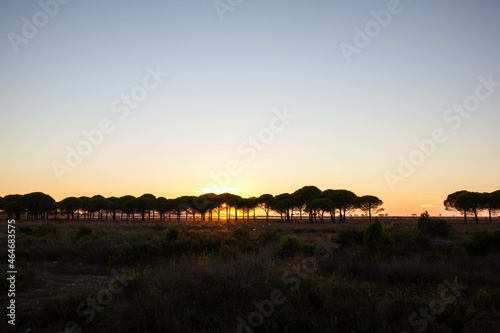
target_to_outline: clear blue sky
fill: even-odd
[[[59,12],[15,53],[8,36],[11,32],[22,36],[23,16],[30,20],[43,9],[34,1],[0,1],[0,126],[1,138],[0,195],[42,190],[58,199],[72,195],[115,195],[152,193],[171,197],[196,193],[213,181],[209,173],[223,171],[228,160],[237,160],[242,170],[226,185],[242,195],[289,192],[309,183],[323,188],[348,188],[359,194],[376,194],[385,201],[388,214],[420,213],[421,205],[438,214],[446,195],[456,190],[492,191],[500,188],[499,164],[500,87],[455,131],[442,118],[446,110],[474,93],[480,75],[500,81],[500,1],[400,1],[401,11],[348,63],[339,45],[344,42],[354,45],[355,27],[364,28],[373,18],[371,12],[386,9],[390,1],[351,1],[243,0],[240,5],[225,13],[222,22],[211,1],[72,1],[59,7]],[[104,117],[112,121],[115,129],[70,173],[64,173],[62,183],[54,173],[53,161],[64,163],[67,147],[74,147],[85,138],[81,131],[96,128]],[[386,180],[387,172],[396,173],[399,155],[406,157],[415,149],[414,141],[428,138],[437,126],[444,130],[448,138],[408,177],[391,189]],[[285,108],[296,117],[249,163],[238,151],[238,145],[268,126],[274,110]],[[111,108],[111,103],[142,83],[148,67],[170,73],[124,121]]]

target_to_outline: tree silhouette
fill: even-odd
[[[497,191],[489,193],[482,193],[481,196],[481,205],[482,209],[484,209],[488,211],[489,218],[489,222],[491,225],[492,221],[492,214],[493,214],[500,210],[500,190]]]
[[[201,202],[205,202],[207,211],[209,214],[209,221],[212,222],[213,220],[213,210],[216,210],[218,215],[218,222],[220,219],[220,212],[222,208],[221,198],[216,194],[214,193],[209,193],[199,196],[202,198]]]
[[[113,196],[108,198],[107,198],[109,206],[109,208],[112,213],[112,220],[115,221],[116,221],[116,212],[119,208],[118,203],[119,198]]]
[[[459,195],[456,200],[456,205],[460,206],[466,211],[471,212],[475,217],[476,224],[478,224],[478,212],[482,209],[483,203],[483,199],[481,193],[475,192],[466,192]]]
[[[370,223],[372,220],[372,212],[375,213],[382,212],[384,209],[380,207],[383,205],[383,201],[378,198],[378,197],[370,195],[367,195],[357,198],[357,202],[356,207],[362,211],[368,213]]]
[[[340,209],[337,204],[335,200],[338,200],[336,191],[331,189],[326,190],[322,192],[322,197],[330,200],[330,207],[329,212],[331,220],[331,222],[335,222],[336,212],[337,209],[341,210]]]
[[[101,195],[96,195],[87,200],[85,204],[85,209],[89,212],[91,221],[95,219],[95,213],[97,212],[98,216],[98,220],[102,220],[103,219],[102,215],[105,210],[107,210],[110,205],[109,201],[104,197]]]
[[[291,222],[291,209],[293,213],[293,209],[294,205],[293,197],[291,194],[287,193],[283,193],[275,197],[271,204],[271,209],[279,213],[281,217],[281,222],[285,218],[287,222]]]
[[[322,195],[322,191],[315,186],[305,186],[300,189],[295,191],[292,195],[295,209],[296,207],[299,211],[300,221],[302,221],[302,211],[309,202],[314,199],[320,198]],[[310,214],[309,218],[312,222],[312,217]]]
[[[48,219],[50,211],[55,211],[57,207],[56,202],[52,197],[48,195],[41,192],[34,192],[32,193],[26,194],[21,197],[20,200],[21,205],[27,210],[27,215],[28,219]]]
[[[352,192],[348,190],[342,189],[336,190],[327,190],[327,196],[335,205],[335,206],[339,211],[339,221],[345,223],[347,214],[352,210],[356,208],[356,204],[357,196]]]
[[[106,198],[101,195],[74,197],[67,197],[57,203],[50,196],[40,192],[29,193],[24,195],[6,195],[4,198],[0,197],[0,207],[9,217],[14,216],[18,219],[26,213],[26,219],[48,219],[50,215],[57,220],[59,211],[68,219],[79,219],[82,213],[84,220],[95,220],[97,215],[97,219],[106,221],[111,214],[113,222],[117,220],[117,213],[123,220],[126,213],[126,220],[135,219],[136,212],[140,214],[142,221],[146,220],[146,213],[149,220],[155,219],[155,214],[159,212],[161,221],[164,221],[168,212],[168,220],[171,221],[171,215],[176,213],[178,222],[183,213],[187,222],[192,215],[193,222],[199,217],[205,223],[208,214],[209,221],[213,222],[213,212],[217,211],[217,221],[220,221],[221,211],[225,209],[227,222],[231,222],[231,215],[234,207],[234,219],[236,223],[240,217],[250,222],[250,215],[253,210],[253,220],[256,221],[256,209],[261,208],[264,212],[268,223],[271,210],[281,215],[282,221],[292,222],[296,209],[302,222],[303,212],[308,212],[310,221],[315,223],[318,219],[323,223],[325,213],[330,213],[330,217],[333,223],[338,210],[340,222],[345,222],[346,215],[361,202],[353,192],[346,190],[327,190],[323,192],[315,186],[309,185],[296,190],[293,194],[285,193],[275,196],[266,193],[258,197],[243,198],[238,195],[230,193],[217,194],[211,193],[195,196],[183,196],[173,199],[163,197],[157,198],[152,194],[146,193],[137,198],[130,195]],[[477,210],[486,209],[492,214],[496,213],[498,204],[492,197],[487,202],[485,193]],[[370,205],[366,208],[370,216],[379,208]],[[468,209],[466,213],[474,211]],[[327,199],[319,201],[312,200]]]
[[[320,222],[324,224],[324,214],[325,212],[329,212],[332,206],[332,202],[330,199],[326,198],[317,198],[309,201],[306,206],[306,210],[308,211],[310,215],[312,215],[314,219],[314,222],[316,222],[316,218],[319,218]]]
[[[257,198],[257,200],[258,206],[263,209],[266,215],[266,221],[269,222],[269,215],[271,208],[272,203],[274,199],[273,195],[269,194],[264,194]]]
[[[116,209],[120,211],[121,215],[120,216],[120,220],[124,219],[123,218],[123,214],[127,212],[123,209],[124,205],[127,201],[134,200],[135,198],[134,196],[130,195],[124,195],[126,196],[119,197],[116,202]],[[128,220],[128,215],[127,218]]]
[[[71,215],[71,219],[74,220],[74,216],[75,212],[79,210],[81,207],[81,202],[79,198],[73,197],[67,197],[59,202],[58,204],[58,208],[60,209],[62,213],[67,214],[67,219],[69,220]]]
[[[83,220],[90,219],[90,214],[87,209],[87,203],[90,199],[91,198],[86,196],[82,196],[78,198],[80,201],[81,205],[80,209],[82,210],[83,214]],[[78,219],[79,217],[79,212],[78,214]]]
[[[467,222],[467,212],[468,210],[466,206],[462,207],[461,204],[464,204],[463,200],[457,203],[457,198],[461,195],[468,192],[465,190],[461,190],[448,195],[446,200],[443,203],[445,207],[446,210],[450,211],[455,210],[463,214],[464,215],[464,219],[465,225]]]
[[[126,219],[129,220],[131,214],[133,222],[135,219],[135,202],[136,198],[134,197],[130,199],[124,202],[121,207],[121,211],[126,214]]]
[[[144,221],[145,217],[146,211],[150,211],[152,206],[152,202],[151,202],[150,198],[141,196],[141,197],[136,198],[134,201],[134,207],[136,211],[140,213],[142,221]]]
[[[4,209],[7,213],[8,217],[8,219],[11,219],[13,215],[15,219],[18,220],[20,219],[22,214],[24,213],[25,209],[22,204],[20,198],[21,200],[22,195],[18,194],[15,194],[11,195],[6,195],[4,198]]]
[[[154,195],[147,193],[148,194],[144,194],[138,198],[146,199],[148,201],[144,201],[146,209],[145,210],[148,214],[148,220],[152,219],[151,218],[151,212],[153,209],[153,213],[154,215],[154,210],[156,198]],[[154,220],[154,216],[153,214],[153,218]],[[143,215],[143,219],[144,221],[144,217]]]
[[[171,211],[170,208],[169,200],[164,197],[157,197],[155,201],[155,205],[156,209],[160,215],[160,221],[163,221],[164,219],[164,214],[167,212]]]

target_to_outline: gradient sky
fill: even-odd
[[[354,45],[355,30],[374,20],[371,12],[386,9],[391,1],[244,0],[221,20],[211,1],[134,1],[128,0],[96,1],[73,0],[61,6],[55,16],[15,52],[8,33],[22,34],[24,16],[31,22],[41,9],[36,1],[0,1],[0,155],[0,195],[42,191],[61,201],[62,197],[101,194],[107,196],[152,194],[169,197],[196,194],[215,183],[210,174],[224,171],[229,160],[239,162],[239,173],[223,186],[242,196],[291,192],[307,184],[323,188],[347,188],[359,195],[374,194],[384,201],[387,214],[406,215],[428,209],[431,214],[445,213],[442,203],[448,193],[463,189],[485,192],[500,189],[500,86],[456,129],[443,119],[445,111],[474,93],[480,76],[500,81],[500,2],[495,0],[401,1],[399,14],[392,15],[391,21],[348,63],[340,47],[342,42]],[[75,147],[86,138],[81,132],[98,128],[101,119],[110,119],[114,128],[71,173],[64,174],[59,182],[52,163],[65,163],[67,147]],[[407,158],[417,147],[414,141],[428,139],[435,128],[442,128],[447,138],[407,177],[392,188],[386,180],[387,171],[397,174],[400,156]],[[170,75],[122,120],[112,109],[111,103],[141,84],[148,68],[158,67]],[[275,110],[285,109],[296,117],[249,162],[237,149],[248,139],[268,127]]]

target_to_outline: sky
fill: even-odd
[[[0,196],[41,191],[59,200],[69,196],[112,196],[152,194],[172,198],[183,195],[197,195],[217,187],[243,196],[292,192],[305,185],[315,185],[322,189],[348,189],[359,195],[373,194],[384,200],[385,214],[406,215],[428,211],[432,214],[448,214],[442,204],[447,195],[458,190],[489,192],[500,189],[500,132],[498,126],[500,119],[500,2],[495,0],[375,1],[222,0],[218,1],[128,0],[93,1],[71,0],[12,1],[0,1]]]

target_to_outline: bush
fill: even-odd
[[[57,235],[58,231],[58,229],[53,225],[49,223],[45,223],[36,228],[34,232],[35,236],[39,237],[46,236],[51,234],[53,235]]]
[[[338,232],[338,241],[341,245],[345,247],[345,246],[362,245],[363,243],[363,231],[357,230],[347,229],[345,229]]]
[[[313,255],[317,244],[313,243],[308,243],[302,242],[298,237],[289,235],[284,237],[280,241],[280,243],[276,245],[275,250],[276,254],[282,257],[292,257],[298,254]]]
[[[492,245],[495,251],[500,251],[500,230],[498,230],[494,232],[491,237],[492,239]]]
[[[30,226],[22,226],[20,227],[19,228],[19,233],[21,233],[27,235],[32,235],[33,233],[33,231]]]
[[[76,232],[74,236],[76,240],[92,235],[93,232],[92,229],[86,226],[80,226]]]
[[[483,230],[476,233],[470,238],[466,245],[466,249],[468,254],[475,256],[483,256],[489,253],[493,244],[492,240],[494,240],[487,230]]]
[[[178,239],[179,235],[179,231],[178,229],[174,227],[170,227],[167,231],[166,233],[166,237],[168,241],[174,241]]]
[[[451,230],[451,226],[444,220],[438,219],[440,220],[432,220],[429,215],[427,211],[422,213],[418,220],[417,228],[421,233],[429,235],[438,237],[445,238],[449,237]]]
[[[232,233],[233,237],[241,241],[246,241],[250,240],[250,235],[248,231],[248,230],[241,228],[237,228],[239,229],[235,229]]]
[[[363,234],[363,244],[373,250],[382,248],[393,243],[392,238],[385,234],[383,228],[381,221],[379,219],[375,219],[375,221],[369,225]]]

